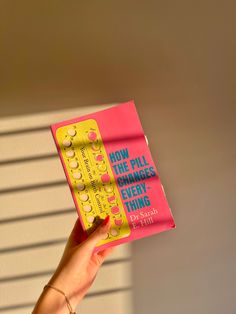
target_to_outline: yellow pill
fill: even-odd
[[[100,144],[98,143],[93,142],[91,145],[91,146],[94,151],[98,151],[100,148]]]
[[[109,236],[109,234],[107,233],[104,235],[105,236],[101,238],[104,240],[106,240]]]
[[[69,165],[70,165],[70,168],[74,169],[78,167],[78,163],[75,161],[71,161]]]
[[[117,229],[113,228],[110,230],[111,235],[113,236],[117,236],[119,233]]]
[[[95,219],[95,217],[93,216],[89,216],[88,215],[87,220],[89,223],[93,223]]]
[[[113,192],[113,187],[110,185],[106,185],[104,188],[107,193],[109,193]]]
[[[83,207],[84,211],[89,212],[92,210],[92,206],[90,205],[86,205],[84,206]]]
[[[85,189],[85,185],[82,183],[78,183],[77,186],[78,190],[81,191]]]
[[[100,164],[102,165],[98,165],[98,169],[102,172],[105,172],[107,170],[107,166],[104,164]]]
[[[83,201],[87,201],[89,197],[88,194],[81,194],[80,196],[80,200]]]
[[[75,136],[76,134],[76,130],[72,128],[73,129],[70,129],[66,132],[71,136]]]
[[[62,143],[63,143],[63,146],[68,147],[70,147],[72,143],[70,140],[64,139]]]
[[[82,176],[83,175],[79,172],[74,172],[73,174],[73,178],[76,179],[80,179]]]
[[[70,150],[66,152],[66,156],[72,158],[70,157],[74,157],[75,154],[73,150]]]

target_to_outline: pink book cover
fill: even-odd
[[[102,240],[96,247],[96,251],[112,246],[135,240],[174,228],[175,224],[157,170],[153,161],[135,105],[132,100],[112,107],[108,109],[54,124],[51,128],[54,139],[60,158],[74,201],[83,229],[89,234],[97,224],[109,214],[111,219],[111,227],[106,239]]]

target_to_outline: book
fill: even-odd
[[[100,241],[94,250],[98,251],[116,245],[146,237],[175,227],[174,220],[156,167],[153,160],[134,102],[130,101],[104,110],[54,124],[51,129],[60,158],[72,195],[83,229],[89,235],[97,224],[109,214],[111,221],[111,227],[106,239]]]

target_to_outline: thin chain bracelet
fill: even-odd
[[[68,313],[71,314],[75,314],[77,313],[73,311],[72,307],[68,298],[65,293],[61,290],[49,284],[48,284],[44,286],[44,289],[49,288],[56,290],[58,292],[64,296],[66,301],[67,306],[70,312]]]

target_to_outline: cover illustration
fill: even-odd
[[[110,215],[111,227],[106,239],[100,241],[96,248],[97,251],[107,247],[131,241],[170,229],[176,226],[155,166],[133,101],[129,101],[107,109],[52,125],[51,129],[66,176],[83,229],[89,234],[93,227],[108,215]]]

